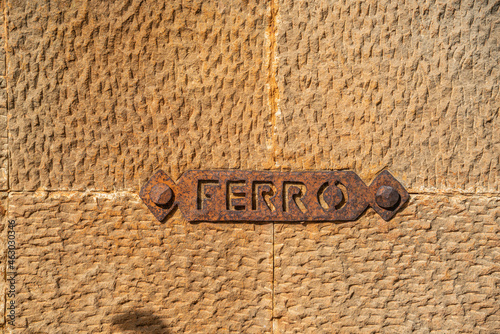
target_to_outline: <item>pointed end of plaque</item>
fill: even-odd
[[[174,210],[177,205],[176,196],[176,184],[164,171],[160,170],[150,178],[142,188],[139,195],[148,208],[158,221],[162,221]]]
[[[378,175],[373,181],[369,187],[369,190],[371,194],[371,198],[370,205],[384,220],[388,221],[402,208],[409,199],[409,194],[400,182],[394,178],[389,171],[385,170]]]

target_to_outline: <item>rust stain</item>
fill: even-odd
[[[269,49],[268,54],[269,55],[268,62],[268,76],[267,80],[269,87],[269,102],[271,114],[271,157],[270,168],[276,167],[277,163],[277,143],[278,140],[277,135],[277,115],[279,111],[278,103],[279,99],[279,90],[276,79],[277,70],[276,51],[277,46],[276,42],[278,9],[277,0],[270,0],[270,7],[269,24],[266,30],[266,34],[268,37],[268,45]]]

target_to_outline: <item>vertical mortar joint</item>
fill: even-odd
[[[276,79],[277,70],[277,62],[276,55],[277,43],[276,41],[277,29],[278,4],[277,0],[270,0],[269,17],[269,24],[266,32],[268,37],[268,48],[269,46],[268,55],[269,56],[268,63],[268,76],[267,80],[269,88],[269,102],[271,114],[271,159],[272,167],[276,167],[277,155],[277,114],[279,109],[278,105],[279,97],[279,91]]]

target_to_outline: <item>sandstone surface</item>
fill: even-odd
[[[19,332],[74,333],[136,333],[136,328],[148,333],[218,333],[227,332],[250,333],[265,333],[271,331],[272,293],[272,224],[190,224],[176,215],[166,225],[156,221],[136,194],[84,194],[80,192],[36,192],[31,194],[13,193],[10,198],[10,215],[16,217],[18,236],[18,295],[15,302],[19,305],[17,327]]]
[[[420,333],[500,333],[500,118],[500,3],[496,1],[330,1],[128,0],[122,1],[0,0],[0,262],[0,289],[6,293],[7,243],[8,221],[16,220],[16,298],[0,293],[0,311],[6,316],[6,305],[14,300],[17,306],[15,326],[0,317],[0,333]],[[388,169],[410,192],[410,202],[387,223],[369,208],[355,223],[188,223],[179,211],[164,222],[157,222],[137,194],[147,179],[161,168],[175,181],[186,170],[215,169],[264,170],[353,170],[368,184],[381,170]]]
[[[500,15],[498,3],[472,1],[439,2],[431,1],[280,1],[277,28],[277,77],[279,99],[275,122],[277,136],[276,147],[277,164],[282,168],[299,169],[353,169],[368,181],[384,168],[390,169],[414,192],[439,192],[498,193],[500,189],[499,164],[500,139],[498,114],[500,106],[500,69],[497,61],[500,57]]]

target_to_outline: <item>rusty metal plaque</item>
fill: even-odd
[[[193,222],[236,222],[243,221],[263,222],[267,221],[286,222],[329,221],[354,221],[370,206],[385,220],[390,220],[409,199],[408,191],[387,171],[382,171],[368,187],[353,171],[285,172],[265,171],[218,170],[212,171],[187,171],[175,182],[164,172],[160,170],[153,175],[140,191],[140,197],[159,221],[163,221],[177,206],[187,220]]]

